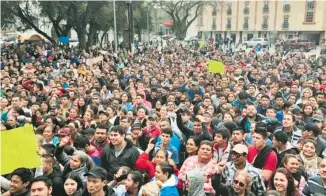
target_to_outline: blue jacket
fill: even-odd
[[[165,182],[163,184],[162,188],[161,188],[159,196],[179,196],[179,193],[177,189],[178,178],[174,175],[170,175],[172,176]],[[155,181],[155,176],[154,178],[150,181]]]
[[[169,158],[173,160],[176,163],[174,164],[179,164],[179,157],[178,153],[179,154],[177,150],[171,143],[172,142],[170,142],[166,149],[167,153],[168,151],[169,157]],[[155,153],[161,148],[161,142],[157,142],[155,145],[154,151],[154,155],[155,157]]]

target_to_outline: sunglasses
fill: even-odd
[[[233,152],[234,153],[231,153],[232,156],[236,158],[239,158],[244,155],[242,154],[241,154]]]
[[[234,184],[238,184],[239,186],[243,188],[244,186],[245,188],[245,184],[242,182],[237,181],[239,180],[234,180],[233,182]]]

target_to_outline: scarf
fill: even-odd
[[[302,160],[303,160],[305,172],[309,174],[309,175],[313,174],[311,173],[318,168],[317,162],[318,158],[316,154],[312,157],[308,158],[303,154],[303,151],[301,151],[299,155]]]

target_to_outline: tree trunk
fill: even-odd
[[[141,34],[141,29],[138,29],[138,42],[141,42],[142,39]]]
[[[175,34],[178,39],[182,40],[186,37],[187,29],[187,25],[182,23],[177,23],[178,25],[175,29]]]
[[[77,31],[78,39],[79,43],[79,47],[82,49],[86,49],[86,43],[87,45],[86,40],[86,29],[80,29],[80,31]]]

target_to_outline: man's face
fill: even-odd
[[[110,137],[110,142],[113,144],[111,145],[118,146],[124,141],[125,135],[123,134],[124,135],[120,135],[120,133],[116,132],[112,132],[111,130]]]
[[[28,185],[31,182],[23,183],[23,182],[19,176],[15,175],[14,174],[11,178],[10,187],[9,191],[11,191],[9,192],[13,194],[16,193],[20,193],[25,190]]]
[[[15,107],[19,107],[20,105],[20,98],[18,97],[13,97],[12,100],[12,106]]]
[[[264,107],[268,107],[270,102],[269,99],[268,99],[265,97],[261,99],[261,105]]]
[[[207,106],[211,105],[211,100],[209,99],[205,99],[203,104],[204,106],[205,107],[209,107]]]
[[[275,118],[276,117],[276,113],[275,112],[273,109],[268,109],[266,112],[266,117],[271,118]]]
[[[106,186],[107,182],[106,180],[103,181],[99,178],[94,177],[92,176],[88,176],[87,179],[87,188],[88,192],[92,195],[97,195],[97,193],[101,192],[104,186]]]
[[[292,85],[290,89],[291,93],[297,93],[298,92],[298,88],[297,85],[293,85],[293,87]]]
[[[324,95],[320,94],[318,95],[317,96],[317,102],[318,104],[322,102],[323,100],[324,102]]]
[[[232,162],[236,165],[242,164],[242,163],[246,162],[247,158],[247,155],[245,154],[240,154],[234,151],[231,151],[231,156]]]
[[[255,106],[251,105],[247,107],[247,114],[249,117],[253,117],[257,114],[257,110],[256,110]]]
[[[187,113],[183,113],[181,116],[183,122],[185,123],[189,121],[190,117]]]
[[[260,148],[264,146],[266,141],[265,140],[261,134],[254,133],[253,136],[253,143],[256,148]]]
[[[99,115],[99,120],[103,122],[108,120],[108,116],[106,114],[102,113]]]
[[[200,122],[194,122],[193,127],[195,133],[198,134],[202,132],[202,126]]]
[[[224,140],[221,134],[216,134],[214,138],[214,140],[215,144],[220,145],[225,143],[225,138]]]
[[[143,100],[141,96],[137,96],[136,99],[136,103],[137,105],[141,105],[143,102]]]
[[[34,182],[31,186],[31,196],[50,196],[52,191],[52,187],[47,187],[45,183],[46,182],[40,181],[36,182]]]
[[[67,105],[69,101],[70,100],[66,97],[62,97],[61,100],[61,101],[63,105]]]
[[[320,177],[324,180],[326,179],[326,159],[324,158],[321,162],[319,168],[319,173]]]
[[[249,90],[249,94],[254,94],[255,92],[255,88],[256,87],[250,86],[248,90]]]
[[[127,119],[122,119],[120,122],[120,126],[125,130],[127,130],[129,128],[130,124]]]
[[[283,106],[284,102],[282,98],[276,98],[276,105],[279,106]]]
[[[168,145],[170,143],[171,137],[169,134],[163,133],[162,132],[161,138],[162,136],[162,141],[163,145]]]
[[[106,129],[98,129],[100,128],[96,129],[94,137],[95,141],[99,142],[100,143],[105,142],[107,138],[107,136]]]
[[[293,121],[291,116],[289,115],[285,115],[282,122],[283,127],[288,128],[288,127],[292,127],[294,122]]]
[[[239,142],[243,141],[243,133],[242,132],[238,130],[234,130],[232,133],[231,139],[233,143],[241,143]]]

